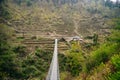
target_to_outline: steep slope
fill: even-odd
[[[40,36],[48,37],[49,36],[77,36],[75,35],[81,36],[79,35],[84,36],[91,35],[95,32],[99,34],[106,33],[106,31],[109,32],[109,28],[106,24],[106,22],[109,18],[109,13],[112,11],[107,7],[105,7],[105,5],[104,1],[98,0],[99,1],[90,0],[82,1],[84,0],[73,2],[69,2],[61,3],[63,2],[58,3],[42,1],[42,0],[31,1],[31,5],[27,5],[27,3],[23,2],[19,5],[15,3],[15,2],[11,0],[9,3],[10,9],[13,15],[13,17],[11,21],[10,22],[15,29],[15,30],[19,32],[23,32],[27,35]]]

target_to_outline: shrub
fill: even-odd
[[[13,48],[13,50],[16,54],[17,52],[18,57],[26,57],[27,56],[26,47],[21,45],[19,46],[17,46]]]
[[[67,70],[67,71],[72,72],[70,73],[74,76],[78,76],[80,72],[82,69],[81,62],[80,64],[81,60],[80,62],[80,56],[75,54],[74,53],[74,57],[73,55],[69,55],[67,58],[67,62],[66,60],[67,64],[66,62]]]
[[[92,52],[86,63],[86,68],[88,69],[86,69],[88,73],[92,68],[93,68],[101,64],[101,62],[105,63],[106,62],[111,58],[111,56],[117,53],[118,53],[119,49],[117,48],[119,48],[117,43],[112,43],[114,44],[105,43],[107,44],[103,44],[98,50]]]
[[[111,61],[113,66],[115,70],[114,72],[110,74],[108,79],[111,80],[119,80],[120,78],[120,55],[116,55],[112,57]]]

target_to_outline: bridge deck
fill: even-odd
[[[57,44],[57,39],[55,39],[54,53],[53,56],[52,60],[48,74],[46,80],[60,80],[59,73],[58,59],[58,55]]]

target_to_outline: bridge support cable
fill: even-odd
[[[46,80],[60,80],[59,71],[58,59],[58,55],[57,44],[57,39],[55,39],[54,53],[53,54],[52,60],[48,74]]]

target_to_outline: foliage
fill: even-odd
[[[120,34],[119,36],[120,30],[120,19],[119,18],[111,20],[113,21],[113,26],[115,26],[113,30],[111,35],[110,36],[109,38],[108,36],[108,40],[112,42],[115,42],[120,43]]]
[[[17,56],[23,58],[21,57],[26,57],[27,55],[26,47],[22,45],[18,46],[15,46],[13,49],[14,53],[15,52]]]
[[[2,68],[5,68],[7,71],[6,73],[6,71],[0,72],[0,73],[2,77],[1,79],[6,79],[4,78],[13,79],[35,79],[33,78],[38,79],[36,78],[40,79],[44,79],[46,76],[48,69],[49,69],[52,57],[52,52],[43,50],[39,48],[38,49],[37,48],[35,52],[31,53],[28,54],[26,51],[26,47],[21,45],[19,46],[15,46],[13,49],[12,46],[8,53],[6,54],[11,54],[11,57],[10,55],[6,55],[9,57],[6,57],[7,59],[3,58],[3,60],[1,57],[1,61],[6,60],[5,61],[3,65],[3,62],[0,62],[1,63],[0,67],[1,66],[0,70],[2,70]],[[78,50],[79,51],[75,46],[76,42],[73,46],[73,49],[71,49],[70,54],[67,56],[60,54],[59,55],[59,62],[61,66],[60,67],[60,71],[65,72],[63,71],[68,71],[70,73],[74,76],[75,76],[79,75],[80,71],[81,71],[82,67],[80,63],[81,63],[81,57],[80,59],[81,54],[79,53],[77,54]],[[6,64],[8,59],[10,61],[9,62],[10,66],[7,64],[7,68],[5,64],[5,62]],[[1,41],[4,41],[3,37],[4,39],[3,35],[1,39],[3,40]],[[6,45],[5,48],[10,48]],[[2,30],[1,32],[5,32],[5,29],[4,31]],[[8,52],[4,50],[3,50],[3,52]],[[8,69],[10,69],[9,71],[11,72],[8,72]],[[5,42],[6,44],[6,40]],[[6,38],[6,35],[5,36]]]
[[[116,71],[119,71],[120,69],[120,55],[116,55],[112,57],[111,61],[113,65],[114,66]]]
[[[105,5],[111,8],[117,7],[120,8],[120,4],[119,0],[116,1],[115,3],[110,0],[106,0]]]
[[[87,72],[89,72],[91,70],[93,70],[91,69],[99,65],[103,62],[104,63],[108,61],[111,57],[112,55],[116,54],[119,50],[118,45],[114,43],[113,44],[109,43],[111,44],[106,43],[108,44],[102,44],[104,45],[100,46],[101,47],[91,53],[90,57],[88,59],[86,64]]]
[[[18,69],[19,66],[18,65],[15,61],[16,61],[16,55],[12,50],[10,43],[9,43],[11,39],[11,31],[9,29],[11,28],[8,28],[8,26],[1,24],[0,25],[0,79],[2,80],[6,79],[10,77],[11,78],[17,78],[15,79],[22,77],[22,75],[20,71]]]
[[[43,74],[47,73],[47,72],[49,68],[50,63],[52,56],[51,52],[47,51],[42,51],[44,50],[37,49],[35,53],[36,54],[32,56],[28,56],[28,58],[27,59],[23,61],[24,69],[24,73],[29,77],[33,77],[31,78],[38,77],[41,79],[45,78],[45,75]]]
[[[23,0],[13,0],[19,5],[21,5],[22,1]]]
[[[51,2],[56,6],[61,5],[68,4],[66,3],[72,4],[72,5],[77,3],[79,1],[77,0],[50,0],[52,1],[47,0],[45,1],[49,3],[50,2]],[[43,0],[41,0],[41,1],[42,1]]]
[[[78,76],[82,69],[82,63],[84,60],[81,50],[81,49],[80,45],[78,41],[74,41],[72,42],[71,43],[71,51],[70,49],[67,53],[67,59],[66,63],[67,71],[72,72],[70,73],[74,76]]]
[[[0,18],[4,18],[2,19],[6,18],[4,19],[10,19],[11,17],[9,11],[8,12],[8,7],[6,6],[7,2],[7,0],[0,0]]]
[[[120,51],[118,52],[119,54],[113,56],[111,59],[111,62],[113,66],[114,70],[113,70],[111,74],[110,72],[108,79],[111,80],[119,80],[120,78],[119,74],[120,76],[120,53],[119,53]],[[109,38],[110,41],[115,43],[115,42],[119,45],[119,49],[117,50],[120,50],[120,36],[119,37],[120,29],[120,19],[119,18],[117,19],[112,20],[114,21],[114,25],[115,27],[113,31],[111,36]]]
[[[111,60],[112,64],[114,68],[114,72],[113,70],[112,73],[109,75],[108,79],[111,80],[119,80],[120,78],[119,74],[120,76],[120,55],[119,54],[114,56],[113,56]]]
[[[113,23],[115,27],[114,26],[114,30],[113,30],[111,35],[109,36],[107,40],[109,40],[107,42],[101,45],[100,46],[97,50],[93,51],[90,55],[90,57],[88,57],[88,61],[86,63],[86,71],[88,72],[93,68],[98,66],[103,62],[104,63],[110,60],[113,55],[118,54],[120,50],[119,51],[120,43],[120,38],[119,33],[120,33],[119,29],[120,25],[119,27],[120,23],[119,25],[119,19],[114,19],[115,22]]]
[[[14,2],[20,6],[24,3],[26,3],[27,6],[31,6],[33,2],[33,0],[13,0]]]
[[[81,62],[82,62],[80,58],[81,54],[80,56],[80,53],[73,53],[69,54],[69,56],[67,58],[66,64],[67,66],[67,71],[72,72],[70,73],[74,76],[78,76],[82,69]]]
[[[26,2],[27,6],[31,6],[32,4],[32,0],[27,0]]]

